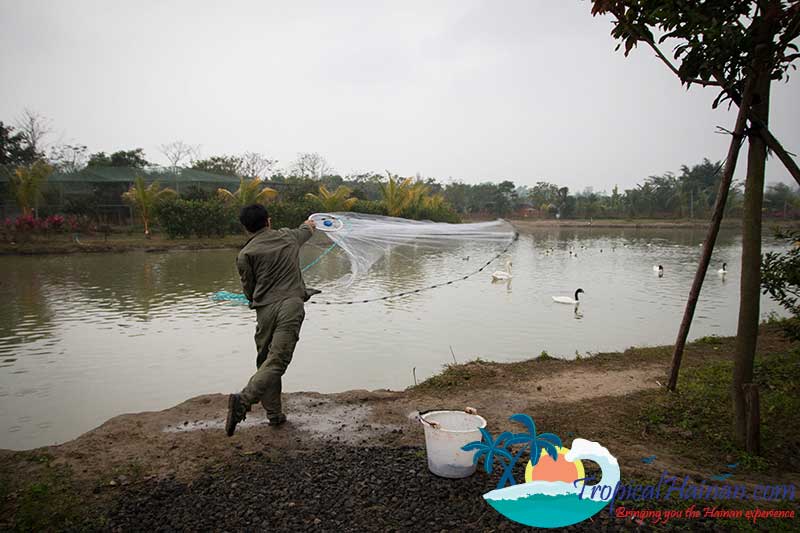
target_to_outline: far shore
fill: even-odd
[[[107,236],[100,233],[86,234],[35,235],[18,242],[0,242],[0,255],[28,255],[129,252],[133,251],[156,252],[217,249],[236,249],[241,247],[248,238],[243,234],[220,237],[170,239],[163,235],[157,233],[146,239],[143,235],[133,232],[128,228],[117,228]],[[533,231],[544,228],[587,228],[676,229],[706,229],[709,221],[696,219],[604,219],[582,220],[532,219],[508,219],[520,232]],[[772,227],[780,225],[799,226],[800,221],[777,219],[766,219],[763,223],[764,231],[771,231]],[[741,220],[732,219],[723,221],[722,227],[726,229],[737,229],[741,227]],[[477,219],[471,219],[464,222],[480,221]]]
[[[662,229],[707,228],[709,224],[709,220],[695,219],[596,219],[588,220],[566,219],[562,220],[556,219],[522,219],[509,219],[512,224],[521,229],[528,229],[552,227],[583,228],[646,228]],[[722,221],[722,228],[739,228],[742,220],[733,219]],[[771,221],[764,220],[766,225]]]

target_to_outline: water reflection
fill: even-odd
[[[0,367],[8,366],[15,362],[18,354],[11,349],[19,344],[43,344],[52,334],[54,328],[53,319],[53,311],[44,295],[52,283],[47,277],[32,269],[20,270],[3,271],[2,282],[0,282],[0,300],[3,304],[0,308]]]

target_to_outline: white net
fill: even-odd
[[[504,220],[458,224],[438,223],[355,213],[320,213],[311,216],[320,231],[342,251],[319,258],[321,262],[336,262],[346,258],[349,271],[336,279],[314,279],[314,269],[305,274],[309,281],[316,281],[325,287],[326,296],[342,298],[345,294],[358,298],[384,298],[388,295],[423,288],[453,280],[457,280],[476,272],[506,251],[516,236],[514,228]],[[408,271],[412,265],[419,267],[423,279],[409,279]],[[397,286],[392,280],[402,278],[407,286]],[[416,286],[408,286],[410,281]]]

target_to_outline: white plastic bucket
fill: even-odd
[[[460,449],[470,442],[483,440],[479,428],[486,428],[486,421],[483,417],[462,411],[431,411],[421,416],[425,434],[427,456],[429,470],[436,475],[447,478],[464,478],[474,474],[476,466],[473,462],[474,452],[466,452]]]

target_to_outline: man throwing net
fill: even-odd
[[[316,227],[313,221],[309,220],[296,229],[283,228],[273,231],[268,211],[263,205],[255,204],[244,207],[240,214],[240,222],[252,236],[238,254],[236,261],[244,293],[251,309],[255,309],[257,320],[255,339],[258,354],[256,362],[257,369],[241,392],[229,395],[227,416],[225,427],[228,436],[232,436],[238,423],[244,420],[252,405],[260,401],[266,412],[269,426],[277,426],[287,421],[281,405],[281,379],[291,361],[305,315],[304,302],[319,291],[306,289],[299,264],[300,247],[310,239]]]

